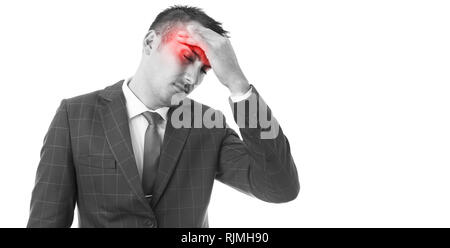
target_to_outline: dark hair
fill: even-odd
[[[155,30],[159,34],[163,36],[164,41],[168,35],[173,27],[180,23],[186,23],[192,21],[196,21],[205,27],[208,28],[225,37],[229,37],[228,32],[222,28],[222,24],[218,22],[209,16],[201,9],[196,7],[175,5],[166,9],[159,13],[151,25],[149,30]]]

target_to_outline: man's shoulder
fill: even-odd
[[[65,99],[65,100],[69,105],[74,104],[93,103],[97,102],[98,97],[99,93],[103,90],[97,90],[95,91],[79,95]]]

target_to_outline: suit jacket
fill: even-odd
[[[123,80],[102,90],[62,101],[45,137],[32,196],[28,227],[71,227],[75,204],[79,207],[79,227],[208,227],[207,209],[215,179],[241,191],[265,201],[279,203],[295,199],[299,191],[299,183],[296,168],[290,152],[289,142],[280,128],[278,136],[274,139],[260,139],[261,127],[252,128],[248,127],[249,119],[253,117],[246,114],[245,119],[247,126],[240,128],[243,140],[229,127],[174,128],[169,117],[179,108],[189,108],[200,107],[203,115],[206,111],[214,111],[214,117],[223,117],[222,113],[192,100],[187,104],[180,104],[169,109],[169,116],[162,145],[155,192],[150,200],[144,197],[132,147],[125,100],[121,87]],[[183,113],[182,118],[190,117],[193,122],[199,117],[191,110],[191,117]],[[235,113],[238,104],[230,102]],[[259,95],[254,86],[252,94]],[[272,112],[268,109],[269,117]]]

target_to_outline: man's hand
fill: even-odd
[[[220,35],[212,30],[199,25],[189,24],[187,28],[188,33],[182,31],[178,32],[177,38],[178,42],[192,46],[200,47],[205,53],[208,60],[219,81],[229,89],[232,95],[240,95],[244,94],[249,90],[250,86],[239,65],[235,54],[229,39]]]

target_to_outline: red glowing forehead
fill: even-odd
[[[185,55],[186,51],[192,52],[195,56],[197,56],[200,60],[205,66],[210,67],[210,64],[208,59],[201,45],[202,41],[198,41],[199,45],[192,45],[184,43],[182,43],[177,40],[177,36],[181,33],[182,33],[183,37],[188,38],[190,37],[188,31],[183,27],[179,27],[172,29],[169,34],[167,34],[166,38],[166,42],[172,44],[171,48],[175,54],[181,56]]]

